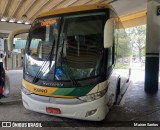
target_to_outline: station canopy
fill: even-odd
[[[2,33],[9,32],[15,29],[19,29],[19,27],[18,26],[20,26],[20,28],[24,28],[24,24],[26,28],[29,28],[31,24],[38,15],[44,12],[61,8],[65,8],[73,6],[87,5],[98,4],[106,4],[110,3],[116,10],[118,15],[120,16],[126,27],[133,26],[139,24],[145,24],[145,22],[147,3],[148,0],[0,0],[0,33]],[[17,26],[17,22],[18,23],[20,24],[18,25]],[[16,23],[16,24],[16,25],[12,25]]]

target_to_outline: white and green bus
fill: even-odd
[[[121,88],[129,79],[129,63],[124,64],[123,61],[129,58],[128,47],[125,36],[125,33],[118,18],[113,10],[109,5],[89,5],[85,6],[73,7],[55,10],[39,15],[32,24],[30,29],[24,55],[24,64],[22,88],[22,97],[25,108],[34,111],[51,115],[78,119],[99,121],[104,119],[110,108],[116,101]],[[122,43],[118,44],[120,40]],[[119,31],[121,35],[119,36]]]

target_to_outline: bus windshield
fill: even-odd
[[[103,36],[104,20],[106,13],[104,12],[93,13],[85,14],[70,15],[56,18],[45,18],[37,19],[33,24],[31,28],[29,36],[28,43],[26,47],[25,69],[25,73],[31,76],[36,77],[43,79],[52,81],[59,80],[83,79],[97,76],[102,74],[104,69],[102,62],[103,58]]]

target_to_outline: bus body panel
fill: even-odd
[[[107,5],[96,5],[92,6],[86,6],[78,8],[75,7],[67,9],[62,9],[45,13],[39,16],[38,19],[42,20],[41,26],[46,27],[46,32],[45,36],[49,36],[48,39],[53,39],[51,35],[54,31],[49,30],[55,30],[59,25],[54,23],[61,20],[62,18],[57,19],[61,14],[63,16],[63,20],[67,23],[60,25],[62,26],[57,37],[62,40],[56,41],[58,45],[54,46],[45,46],[45,50],[44,53],[50,49],[51,49],[51,55],[53,51],[55,58],[54,64],[59,62],[58,56],[62,54],[63,51],[57,52],[64,49],[64,54],[67,58],[63,61],[63,63],[67,60],[66,66],[69,71],[76,71],[84,74],[88,72],[86,79],[91,82],[86,85],[78,85],[79,81],[84,82],[84,78],[76,80],[74,76],[69,72],[68,75],[71,74],[68,79],[71,82],[72,86],[61,86],[47,85],[47,81],[50,85],[50,79],[45,78],[45,85],[40,85],[35,81],[39,78],[35,78],[37,74],[34,68],[32,71],[36,74],[31,81],[27,80],[24,75],[22,83],[22,97],[24,108],[34,111],[51,115],[78,119],[99,121],[104,119],[110,108],[115,103],[117,91],[118,80],[120,80],[120,87],[122,87],[126,82],[128,78],[128,72],[129,63],[124,68],[124,61],[126,57],[128,58],[130,54],[124,55],[125,49],[128,50],[125,39],[126,39],[123,29],[119,24],[119,20],[114,11],[110,8],[110,15],[106,13],[103,9],[110,7]],[[110,18],[115,18],[115,41],[113,41],[113,46],[109,48],[103,48],[99,48],[100,54],[94,51],[100,46],[96,46],[96,42],[98,34],[104,36],[100,32],[96,25],[92,23],[93,19],[89,19],[85,18],[89,26],[93,27],[97,32],[92,32],[95,30],[86,29],[84,25],[85,23],[76,22],[86,15],[86,12],[83,15],[83,11],[88,11],[91,13],[93,9],[95,14],[95,11],[97,15],[103,12],[99,12],[97,14],[98,9],[103,10],[107,16],[105,16],[109,18],[103,18],[106,20]],[[39,41],[39,44],[36,44],[37,48],[35,49],[28,49],[31,45],[26,46],[26,50],[29,50],[28,54],[24,59],[31,59],[31,66],[35,66],[39,64],[43,65],[42,60],[36,62],[34,58],[30,56],[30,53],[36,51],[42,52],[42,48],[39,47],[43,44],[48,44],[48,42]],[[103,66],[105,70],[101,70],[105,75],[105,80],[94,83],[89,80],[98,76],[96,70],[99,66],[99,71]],[[58,73],[59,77],[53,77],[59,79],[62,77],[62,71],[57,64],[54,68],[54,73]],[[47,107],[48,108],[59,110],[59,114],[55,114],[46,111]],[[95,64],[96,67],[86,71],[78,68],[83,68],[88,67],[92,65],[91,63]],[[51,71],[49,66],[54,66],[50,62],[46,60],[49,69],[45,71]],[[74,13],[76,14],[81,12],[79,19],[75,19]],[[31,37],[40,31],[36,30],[30,37]],[[104,63],[99,62],[97,65],[95,60],[99,61],[103,61]],[[35,25],[36,21],[31,28],[31,32]],[[77,39],[76,46],[73,46],[73,44]],[[28,72],[24,69],[25,74],[28,75],[29,71]],[[64,44],[70,40],[71,44]],[[25,68],[26,68],[28,61],[25,61]],[[95,75],[88,76],[90,73],[94,73]],[[71,26],[67,31],[66,26]],[[63,33],[68,31],[68,36]],[[87,39],[89,44],[85,46]],[[57,20],[52,19],[55,15]],[[119,37],[119,32],[124,35],[120,36]],[[67,57],[67,46],[69,52]],[[39,57],[42,58],[42,54],[39,54]],[[73,14],[73,19],[69,20],[68,19],[72,17]],[[80,45],[82,41],[83,45],[81,47]],[[101,68],[99,64],[106,64],[101,66]],[[58,81],[54,79],[53,83]],[[55,40],[50,43],[54,44]],[[91,51],[84,52],[88,49]],[[43,33],[42,29],[39,33]],[[97,19],[97,24],[100,23]],[[84,31],[81,36],[81,31]],[[120,27],[122,30],[118,31]],[[28,43],[32,41],[29,39]],[[99,41],[103,41],[101,38]],[[76,53],[75,50],[79,50]],[[70,64],[69,68],[67,64]],[[38,69],[42,71],[42,68]],[[95,33],[97,35],[92,35]],[[119,44],[121,42],[124,44]],[[58,69],[56,71],[56,66]],[[66,21],[68,20],[68,24]],[[45,39],[44,37],[41,39]],[[104,50],[101,52],[100,50]],[[77,66],[77,70],[75,69]]]
[[[81,6],[75,7],[77,6],[73,7],[60,9],[53,10],[45,13],[40,14],[38,17],[39,18],[49,16],[60,14],[63,14],[75,12],[86,11],[99,9],[112,8],[110,5],[104,4],[99,4],[97,5],[91,5]]]
[[[108,108],[106,100],[110,98],[107,97],[107,94],[103,96],[103,97],[96,100],[90,102],[86,102],[79,104],[57,104],[42,102],[35,100],[34,100],[27,95],[26,95],[22,92],[23,105],[26,107],[24,108],[34,111],[51,115],[63,117],[73,118],[77,119],[90,120],[99,121],[104,119],[109,110],[109,106]],[[61,114],[57,114],[47,113],[46,111],[46,107],[57,108],[61,110]],[[92,110],[96,110],[96,114],[95,112],[93,115],[86,117],[87,112],[92,111]]]

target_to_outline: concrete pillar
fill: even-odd
[[[22,65],[21,54],[18,54],[18,68],[21,67],[22,67]]]
[[[158,87],[159,71],[159,53],[160,35],[160,16],[157,16],[157,9],[160,4],[158,1],[154,0],[150,0],[149,2],[148,0],[147,13],[147,29],[146,46],[146,56],[145,73],[145,91],[148,93],[156,93],[158,91]]]
[[[12,54],[8,54],[7,57],[7,70],[13,69],[12,68]]]
[[[17,60],[17,55],[14,53],[12,53],[12,69],[16,69],[17,65],[16,66]]]

